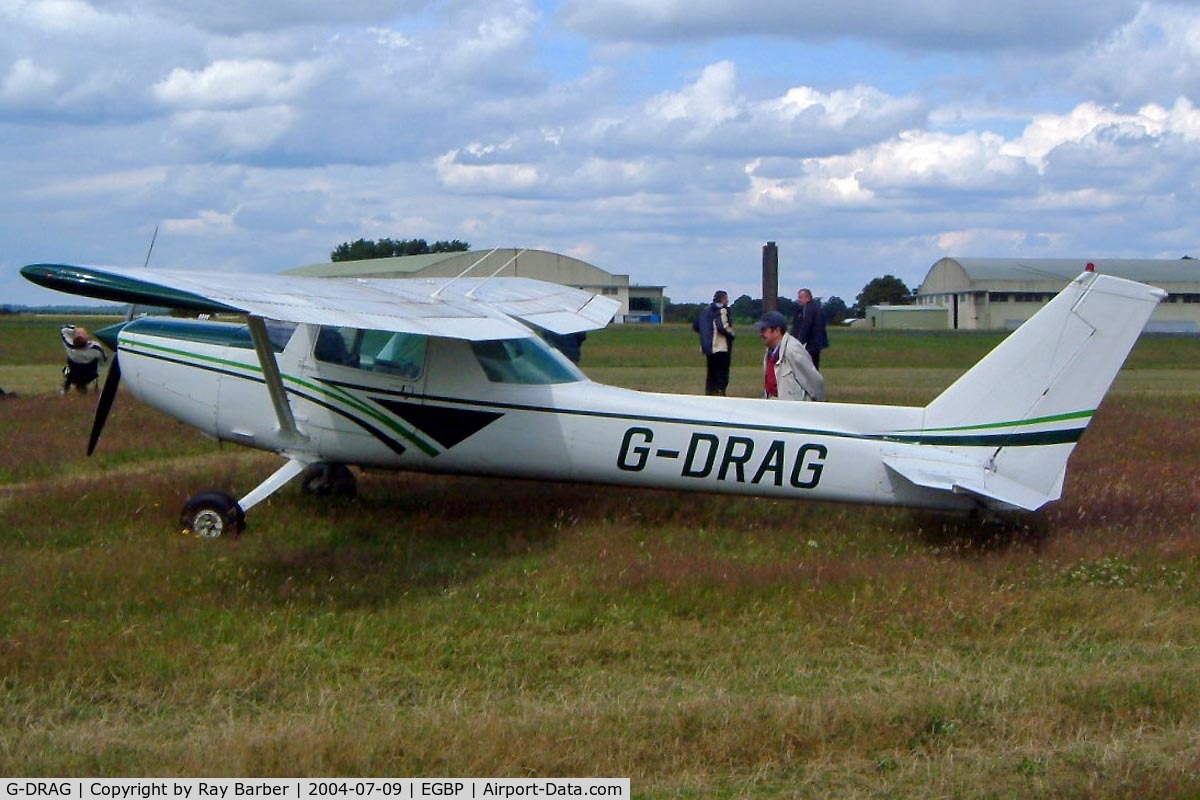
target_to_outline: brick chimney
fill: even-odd
[[[763,246],[762,255],[762,287],[763,309],[764,313],[777,310],[778,290],[778,250],[775,241],[769,241]]]

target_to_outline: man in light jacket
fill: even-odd
[[[804,346],[787,332],[787,320],[780,312],[772,311],[766,313],[755,326],[765,345],[763,364],[764,368],[764,393],[766,397],[787,400],[825,400],[825,389],[823,377],[813,365],[812,360]]]

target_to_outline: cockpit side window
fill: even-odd
[[[267,319],[265,323],[269,339],[275,352],[283,352],[295,331],[298,323]]]
[[[318,361],[352,367],[366,371],[394,375],[409,381],[419,379],[424,371],[427,337],[423,335],[389,331],[323,326],[319,329],[313,354]]]
[[[553,351],[539,338],[530,338],[482,341],[471,341],[471,348],[490,382],[500,383],[531,384],[551,384],[575,382],[585,380],[584,374],[563,357]]]

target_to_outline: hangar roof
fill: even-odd
[[[503,267],[499,274],[506,276],[532,277],[580,286],[628,286],[628,276],[614,274],[571,256],[535,249],[498,248],[492,251],[462,251],[351,261],[321,263],[287,270],[285,274],[318,277],[452,277],[470,269],[471,277],[484,277]]]
[[[1139,259],[1069,258],[1037,259],[945,257],[934,263],[917,293],[924,294],[983,289],[996,284],[1020,284],[1031,289],[1040,284],[1057,290],[1084,271],[1087,263],[1093,263],[1098,272],[1157,285],[1170,284],[1177,286],[1184,284],[1200,285],[1200,259]]]

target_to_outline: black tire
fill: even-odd
[[[305,467],[300,476],[302,493],[325,497],[331,496],[346,498],[355,498],[357,490],[356,478],[349,468],[342,464],[334,464],[323,462],[317,462]]]
[[[237,538],[245,529],[245,513],[234,498],[223,492],[217,491],[206,491],[193,496],[185,505],[181,514],[181,525],[183,533],[204,538]]]

